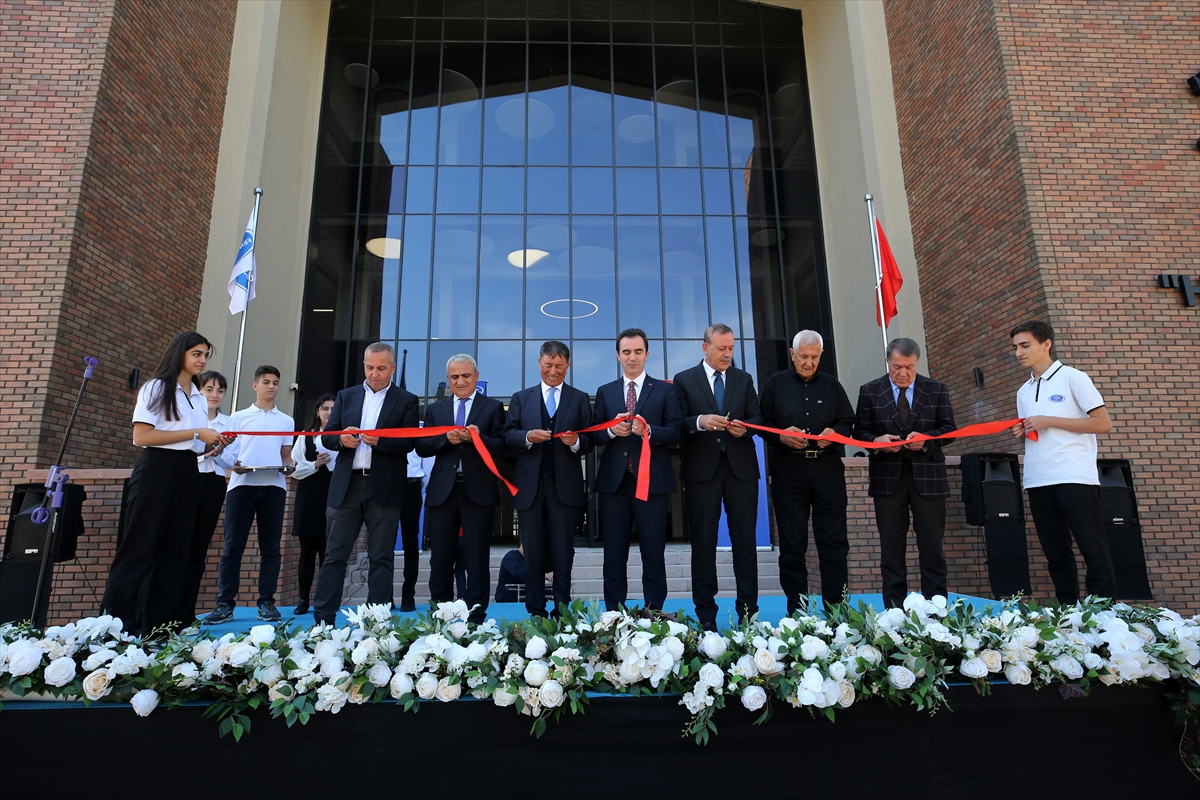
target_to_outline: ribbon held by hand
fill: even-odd
[[[597,432],[608,430],[627,421],[635,419],[641,421],[643,425],[642,444],[636,472],[636,481],[635,498],[644,502],[649,499],[650,465],[649,425],[644,418],[639,415],[626,415],[573,432],[577,434]],[[553,438],[560,438],[571,431],[554,434]]]
[[[907,443],[965,438],[995,434],[1008,431],[1024,421],[1019,419],[980,423],[967,426],[938,436],[916,433],[906,440],[884,442],[866,441],[855,439],[836,433],[817,435],[796,431],[790,431],[747,423],[742,423],[748,428],[778,435],[800,438],[815,441],[829,441],[863,449],[883,449]],[[1036,431],[1030,431],[1026,437],[1033,441],[1037,440]]]

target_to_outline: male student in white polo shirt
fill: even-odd
[[[286,497],[285,476],[295,469],[291,453],[295,428],[292,418],[277,409],[274,402],[280,386],[280,373],[276,367],[266,365],[256,368],[253,386],[256,396],[255,404],[232,414],[228,432],[257,431],[279,431],[281,436],[238,436],[217,462],[232,472],[227,489],[224,528],[224,547],[219,566],[219,593],[215,608],[203,621],[208,625],[226,621],[232,617],[240,582],[241,562],[252,523],[257,519],[260,558],[257,605],[258,619],[273,622],[282,618],[274,603],[280,568],[280,546]],[[246,467],[274,467],[278,465],[280,469],[250,470]]]
[[[1054,333],[1050,323],[1035,320],[1015,327],[1010,334],[1014,354],[1023,367],[1031,369],[1031,378],[1019,389],[1016,399],[1018,416],[1024,421],[1011,430],[1019,439],[1036,430],[1037,441],[1025,439],[1024,484],[1035,524],[1059,601],[1068,605],[1080,600],[1072,534],[1087,564],[1086,585],[1088,594],[1111,598],[1116,594],[1115,574],[1099,508],[1096,434],[1108,433],[1113,427],[1103,399],[1086,373],[1060,363],[1051,356]]]

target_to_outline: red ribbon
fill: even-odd
[[[410,439],[415,438],[428,438],[465,429],[461,426],[436,426],[419,428],[393,428],[362,430],[328,431],[297,431],[290,434],[283,434],[279,432],[257,431],[249,431],[229,432],[224,435],[243,436],[265,435],[276,436],[285,435],[308,436],[334,436],[349,435],[356,436],[367,435],[388,438]],[[472,435],[471,442],[490,472],[503,482],[514,497],[519,490],[501,474],[481,437]]]
[[[642,445],[636,475],[636,485],[635,498],[642,501],[648,501],[649,495],[650,473],[650,456],[649,433],[650,427],[646,420],[639,415],[625,415],[605,422],[576,431],[571,431],[554,434],[553,438],[560,438],[567,433],[581,434],[608,430],[629,420],[634,419],[640,420],[643,424]]]
[[[745,427],[770,433],[817,441],[830,441],[864,449],[879,449],[891,447],[904,443],[941,440],[990,435],[1007,431],[1016,425],[1021,424],[1024,420],[1015,419],[1011,420],[973,424],[938,436],[930,436],[919,432],[903,442],[882,442],[857,440],[837,433],[817,435],[794,431],[789,431],[746,423],[742,423]],[[1027,433],[1027,438],[1036,441],[1038,436],[1035,430]]]

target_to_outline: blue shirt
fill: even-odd
[[[908,401],[909,408],[911,409],[913,401],[915,380],[914,379],[914,384],[911,384],[905,389],[906,397]],[[899,405],[899,388],[889,377],[889,381],[893,392],[893,399],[897,406]]]

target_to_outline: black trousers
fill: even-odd
[[[192,537],[200,494],[200,484],[195,451],[146,447],[132,471],[128,488],[125,534],[115,553],[101,605],[103,611],[121,619],[127,633],[147,633],[164,624],[178,623],[190,561]]]
[[[919,494],[915,487],[911,463],[907,462],[902,465],[896,489],[892,495],[874,498],[875,513],[880,539],[880,562],[884,607],[901,606],[908,592],[906,554],[910,514],[919,554],[922,594],[926,597],[947,594],[947,568],[942,546],[945,524],[945,498],[928,498]]]
[[[310,600],[313,581],[318,567],[324,564],[324,555],[327,542],[327,537],[297,537],[299,544],[298,579],[299,600],[301,604],[308,604]]]
[[[240,586],[240,574],[243,556],[252,524],[257,525],[257,540],[260,558],[257,603],[274,602],[281,565],[281,542],[287,490],[276,486],[252,486],[242,485],[227,491],[224,533],[224,547],[219,566],[219,600],[235,605]]]
[[[199,474],[200,493],[192,536],[188,570],[178,618],[189,623],[196,618],[196,606],[200,587],[206,567],[209,548],[225,502],[226,490],[226,480],[224,476],[212,472]]]
[[[549,475],[541,477],[531,509],[518,511],[518,520],[526,565],[525,604],[530,616],[546,616],[546,596],[544,575],[548,566],[553,572],[553,608],[556,612],[560,604],[569,604],[571,599],[571,574],[574,552],[574,536],[581,517],[582,507],[563,505],[558,495],[554,476]]]
[[[708,625],[715,624],[718,607],[715,598],[718,588],[716,553],[721,508],[724,503],[731,543],[736,591],[736,609],[739,620],[758,612],[758,586],[756,532],[758,501],[758,481],[753,479],[738,479],[730,468],[726,454],[721,452],[715,473],[709,480],[686,482],[685,489],[691,547],[691,570],[692,594],[699,622]]]
[[[327,507],[328,529],[324,559],[318,574],[313,606],[315,618],[324,621],[334,621],[341,602],[349,555],[364,525],[367,529],[367,550],[369,562],[367,603],[383,604],[393,602],[394,549],[401,508],[378,505],[373,499],[369,477],[358,473],[352,473],[342,505]]]
[[[1057,600],[1065,604],[1077,603],[1080,598],[1075,556],[1072,547],[1072,534],[1088,566],[1085,581],[1088,594],[1111,598],[1116,597],[1116,578],[1098,503],[1098,490],[1096,486],[1080,484],[1058,484],[1028,489],[1030,509],[1055,588]]]
[[[418,576],[421,550],[418,542],[420,526],[421,510],[423,502],[422,491],[422,478],[407,478],[400,518],[400,533],[404,559],[403,568],[402,599],[414,599]]]
[[[771,488],[776,517],[780,550],[779,557],[780,583],[787,599],[788,614],[797,610],[808,595],[809,585],[806,556],[808,548],[810,517],[820,565],[822,598],[826,606],[836,604],[844,598],[848,583],[847,493],[842,459],[835,455],[806,458],[802,456],[782,455],[771,460]]]
[[[453,598],[456,561],[460,559],[466,567],[467,579],[466,591],[460,595],[471,610],[469,621],[479,623],[485,620],[490,597],[490,549],[495,522],[496,506],[480,505],[471,500],[463,483],[458,481],[445,502],[437,506],[427,506],[425,510],[425,534],[431,543],[429,588],[431,608],[440,602],[450,602]],[[462,532],[460,550],[460,528]]]
[[[667,595],[667,585],[665,563],[665,550],[668,509],[668,494],[650,494],[646,502],[635,499],[636,477],[627,471],[623,480],[615,493],[599,493],[599,509],[604,548],[603,574],[606,610],[616,610],[627,601],[628,593],[627,564],[633,526],[636,522],[638,543],[642,564],[642,583],[646,607],[661,610]]]

